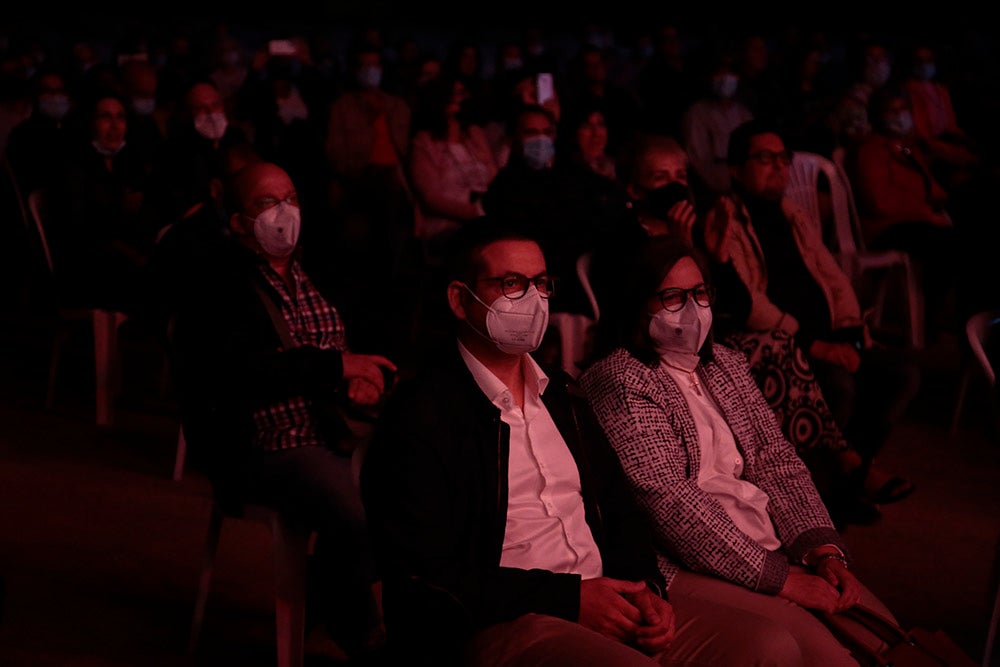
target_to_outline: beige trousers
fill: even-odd
[[[529,614],[509,622],[494,625],[476,634],[467,647],[465,663],[471,667],[654,667],[751,667],[857,667],[858,663],[811,612],[783,598],[752,592],[738,585],[710,576],[681,571],[672,581],[669,592],[676,617],[676,636],[668,650],[658,656],[649,656],[570,621],[538,614]],[[892,618],[891,612],[865,587],[860,602]]]

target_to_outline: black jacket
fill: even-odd
[[[343,388],[342,358],[339,350],[301,346],[286,351],[255,284],[260,285],[277,304],[281,300],[257,268],[258,256],[232,239],[222,244],[212,265],[190,268],[201,273],[201,290],[185,294],[175,313],[171,337],[172,373],[179,399],[184,432],[192,465],[207,475],[224,501],[237,508],[242,496],[246,461],[253,448],[253,410],[292,396],[305,396],[316,410],[320,404],[337,401]]]
[[[499,566],[506,524],[509,427],[500,420],[500,411],[484,396],[455,347],[426,372],[399,385],[381,413],[362,471],[362,491],[384,587],[385,618],[389,637],[407,652],[438,662],[455,661],[466,638],[477,629],[533,612],[578,620],[581,576]],[[575,382],[563,372],[546,368],[550,381],[542,399],[578,464],[588,523],[601,553],[605,577],[649,581],[657,591],[664,590],[645,524],[633,505],[620,464]]]

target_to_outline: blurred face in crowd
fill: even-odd
[[[789,179],[789,167],[791,163],[791,156],[779,135],[772,133],[762,133],[751,137],[747,160],[741,165],[730,166],[731,177],[748,193],[772,201],[779,201],[785,192]]]
[[[592,111],[576,129],[576,139],[582,155],[585,159],[594,158],[603,155],[607,145],[608,133],[605,117],[600,111]]]
[[[124,144],[127,125],[125,109],[120,101],[112,96],[98,100],[94,112],[92,130],[94,143],[102,152],[113,153],[121,149]]]
[[[653,148],[642,155],[636,167],[635,184],[629,186],[631,190],[640,189],[647,192],[675,182],[688,186],[688,159],[686,154],[678,144],[676,147],[666,146]],[[633,192],[633,197],[641,194]]]
[[[224,113],[224,102],[218,90],[212,86],[204,83],[200,83],[194,85],[189,92],[187,98],[187,103],[191,115],[196,117],[201,114]]]

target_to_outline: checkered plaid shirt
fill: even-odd
[[[261,272],[280,297],[280,310],[287,324],[291,338],[298,345],[313,345],[321,349],[347,350],[343,323],[337,311],[322,295],[305,274],[298,262],[292,262],[291,273],[295,288],[291,291],[282,278],[267,264],[259,264]],[[267,452],[303,446],[323,444],[309,400],[302,396],[291,396],[285,399],[255,411],[253,417],[256,433],[256,444]]]

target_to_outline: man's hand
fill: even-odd
[[[637,607],[642,614],[643,622],[635,633],[634,642],[638,648],[649,655],[660,654],[668,648],[675,635],[675,615],[672,607],[667,601],[660,597],[646,586],[641,592],[634,594],[626,594],[625,597]]]
[[[696,221],[696,212],[690,201],[684,200],[676,203],[667,211],[667,220],[670,233],[683,239],[689,243],[695,243],[691,232]]]
[[[833,558],[826,558],[819,561],[816,567],[816,574],[838,589],[840,593],[836,606],[835,611],[842,611],[854,606],[861,598],[861,586],[859,581],[840,560]]]
[[[732,233],[730,229],[730,216],[734,207],[728,198],[722,198],[716,203],[714,211],[706,218],[705,239],[705,246],[710,256],[720,263],[727,263],[731,258],[728,246],[730,237]]]
[[[783,587],[778,595],[794,602],[805,608],[831,612],[838,611],[840,593],[834,584],[822,577],[816,575],[799,572],[790,572]]]
[[[637,595],[648,589],[646,582],[635,582],[602,577],[582,581],[580,589],[580,605],[579,624],[608,637],[624,643],[630,642],[644,623],[643,611],[627,597]]]
[[[386,357],[380,355],[358,354],[345,351],[342,355],[343,377],[347,382],[349,399],[363,405],[369,405],[377,402],[386,389],[384,383],[383,368],[393,372],[397,370],[396,365]]]
[[[818,340],[814,340],[810,346],[809,353],[815,357],[843,367],[852,373],[856,372],[860,364],[861,359],[859,353],[851,343],[841,342],[833,342]]]

